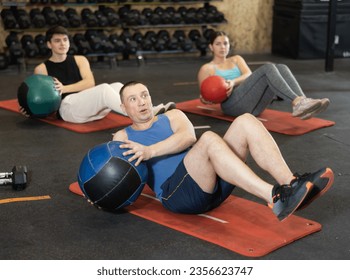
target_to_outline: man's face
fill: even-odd
[[[150,120],[153,116],[153,112],[152,108],[153,108],[151,97],[147,88],[147,87],[142,84],[137,84],[126,87],[123,92],[122,104],[122,108],[134,122],[144,122]]]
[[[63,34],[54,34],[51,39],[47,44],[50,49],[51,49],[53,53],[58,54],[66,54],[69,50],[70,44],[68,36]]]

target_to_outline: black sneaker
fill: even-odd
[[[334,180],[334,176],[333,171],[329,168],[326,167],[319,170],[313,173],[307,173],[302,175],[296,174],[294,175],[298,178],[302,177],[306,180],[310,181],[313,185],[313,187],[304,200],[299,206],[296,210],[300,210],[306,207],[313,201],[317,198],[319,197],[329,190],[329,189],[333,184]]]
[[[311,190],[313,186],[311,182],[307,181],[304,177],[302,178],[296,178],[291,181],[290,185],[275,185],[272,190],[273,204],[269,205],[274,213],[280,221],[284,220],[292,214],[299,206],[307,195]]]

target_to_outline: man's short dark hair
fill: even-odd
[[[130,81],[126,83],[125,83],[122,88],[121,88],[119,92],[121,101],[123,104],[123,95],[125,88],[129,87],[130,86],[137,85],[135,84],[140,84],[144,85],[145,84],[139,81]]]
[[[67,35],[68,37],[69,33],[68,30],[65,28],[61,26],[54,26],[47,30],[46,35],[46,40],[47,42],[51,40],[53,36],[53,35],[58,34]]]

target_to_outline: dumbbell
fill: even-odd
[[[193,48],[193,44],[192,40],[188,38],[183,30],[175,30],[174,34],[173,32],[173,37],[177,39],[179,43],[180,48],[184,51],[186,52],[192,50]]]
[[[80,27],[81,23],[81,19],[75,9],[71,8],[68,8],[65,12],[65,14],[69,22],[69,25],[72,27]]]
[[[198,23],[213,22],[212,20],[208,20],[207,9],[204,7],[200,7],[202,8],[198,8],[196,12],[196,16],[195,14]]]
[[[201,34],[199,30],[193,29],[189,32],[189,38],[195,43],[196,47],[200,52],[201,50],[201,55],[203,55],[204,56],[208,47],[208,42]]]
[[[201,35],[200,31],[196,29],[192,29],[188,34],[188,37],[194,42],[198,40],[201,36]]]
[[[22,29],[26,29],[30,27],[31,25],[30,17],[28,13],[23,9],[17,9],[14,13],[14,14],[19,25],[19,28]]]
[[[44,16],[41,12],[39,8],[35,8],[31,10],[30,11],[30,17],[31,21],[35,28],[41,28],[45,27],[46,21]]]
[[[169,14],[164,8],[160,7],[156,7],[153,12],[154,14],[158,15],[160,19],[162,24],[169,24],[171,23],[171,19]]]
[[[159,15],[156,13],[150,8],[144,8],[141,13],[144,17],[147,22],[152,25],[157,25],[161,23],[161,19]]]
[[[128,5],[120,7],[118,11],[118,16],[119,14],[120,19],[124,20],[126,17],[131,8],[129,7],[131,6]]]
[[[56,15],[58,20],[58,25],[60,25],[67,28],[68,26],[69,28],[69,21],[66,15],[63,10],[59,9],[56,9],[55,12]]]
[[[34,40],[38,48],[39,54],[41,56],[46,56],[50,54],[50,49],[47,47],[45,35],[39,34],[35,36]]]
[[[101,39],[98,35],[98,31],[96,30],[88,29],[87,31],[86,29],[85,35],[84,35],[87,41],[88,41],[93,52],[99,53],[103,52],[103,44]]]
[[[92,52],[91,47],[89,43],[83,34],[79,33],[77,33],[73,36],[73,40],[75,44],[78,49],[78,54],[85,55]]]
[[[104,53],[110,53],[114,51],[114,45],[110,41],[108,37],[105,33],[101,32],[98,32],[97,36],[101,39],[102,49]]]
[[[119,39],[118,35],[114,33],[115,34],[110,34],[109,37],[110,42],[112,43],[114,47],[114,51],[119,53],[123,53],[125,50],[125,45],[123,41]]]
[[[10,32],[10,33],[6,38],[5,40],[7,45],[9,49],[10,55],[12,58],[16,59],[23,56],[24,52],[21,44],[19,41],[17,34],[14,32]]]
[[[50,7],[44,7],[42,10],[42,14],[44,15],[46,22],[49,26],[53,26],[58,24],[58,19],[56,14],[52,8]]]
[[[12,168],[12,172],[6,172],[0,173],[0,185],[2,186],[10,184],[12,184],[12,188],[17,191],[23,190],[26,188],[27,184],[27,167],[25,166],[15,166]]]
[[[17,28],[17,22],[15,17],[13,13],[10,9],[4,9],[1,11],[1,15],[5,29],[12,29]]]
[[[23,35],[21,39],[22,48],[23,48],[25,52],[28,57],[32,58],[38,55],[39,51],[39,50],[33,39],[32,35],[26,34],[27,35]]]
[[[132,36],[128,30],[123,30],[119,37],[119,39],[123,40],[125,47],[123,54],[126,57],[130,55],[130,54],[134,54],[136,53],[138,49],[138,45],[136,41],[132,38]]]
[[[98,26],[101,27],[105,27],[109,25],[108,19],[107,18],[102,11],[98,10],[97,10],[95,11],[94,12],[94,13],[96,17],[98,22]]]
[[[141,32],[139,31],[135,31],[132,36],[132,39],[139,44],[141,44],[143,40],[143,36]]]
[[[81,14],[82,22],[86,24],[87,27],[98,27],[98,19],[97,19],[95,14],[88,8],[84,8],[83,10],[82,8]]]
[[[167,7],[166,9],[165,7],[165,12],[169,14],[171,21],[172,24],[180,24],[182,21],[183,20],[181,14],[176,11],[174,7]]]
[[[212,35],[215,31],[215,30],[211,28],[207,28],[209,29],[205,29],[203,32],[203,35],[205,39],[209,42]]]
[[[130,26],[138,25],[142,22],[144,22],[146,18],[144,17],[145,16],[141,17],[142,15],[140,11],[135,9],[131,9],[124,15],[123,20],[124,23],[125,21],[128,26]]]
[[[211,22],[220,23],[225,21],[225,18],[223,13],[218,11],[217,7],[214,6],[209,4],[206,8],[207,12],[206,17],[207,15],[208,22]]]
[[[117,13],[113,8],[104,6],[100,6],[99,9],[107,18],[110,27],[111,26],[116,26],[121,23],[119,15]]]
[[[190,7],[192,8],[188,8],[184,16],[183,17],[186,24],[193,24],[198,23],[196,15],[197,11],[194,7]]]

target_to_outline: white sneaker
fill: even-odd
[[[175,102],[168,102],[168,103],[164,105],[165,111],[170,111],[168,110],[176,109],[176,105]]]
[[[166,109],[165,111],[165,107],[163,103],[162,103],[158,105],[153,107],[153,112],[155,116],[161,114],[165,113]]]
[[[324,98],[319,100],[321,101],[321,106],[315,110],[308,113],[303,116],[300,117],[300,119],[305,120],[312,118],[313,116],[322,112],[325,111],[330,103],[330,100],[328,98]]]
[[[301,117],[318,109],[322,104],[321,105],[321,100],[317,99],[308,98],[304,97],[300,97],[293,105],[293,110],[292,115],[295,117]]]

